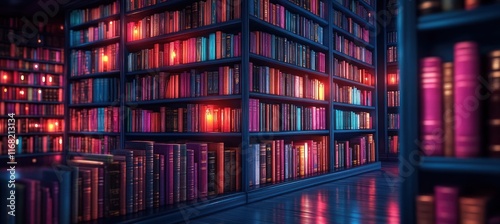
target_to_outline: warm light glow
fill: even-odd
[[[4,92],[7,92],[7,88],[4,88]]]
[[[394,85],[395,81],[395,78],[393,77],[392,76],[391,81]]]
[[[62,144],[62,139],[59,139],[59,144]]]
[[[22,89],[20,92],[21,95],[24,95],[24,91]]]
[[[14,144],[18,145],[19,143],[19,139],[16,139],[16,143]]]
[[[25,78],[24,79],[24,75],[20,75],[22,76],[20,77],[23,82]]]
[[[7,79],[7,75],[4,75],[3,78],[5,81]]]
[[[113,22],[111,21],[109,22],[110,26]]]
[[[58,126],[58,122],[55,122],[55,125]]]
[[[324,100],[324,85],[322,84],[319,85],[319,91],[318,89],[319,93],[319,100]]]
[[[53,124],[49,124],[48,130],[49,129],[48,131],[50,132],[54,131],[54,125]]]
[[[35,128],[38,128],[39,125],[37,124],[35,124]]]
[[[40,95],[42,93],[41,89],[39,89],[38,92]]]
[[[176,56],[176,55],[175,51],[172,51],[171,55],[172,61]]]
[[[29,107],[27,106],[26,105],[25,110],[29,110]]]
[[[34,67],[36,70],[38,68],[38,64],[35,64]]]
[[[108,56],[107,55],[103,55],[103,62],[106,62],[104,63],[108,62]]]
[[[46,80],[45,76],[42,76],[42,82],[45,82]]]
[[[63,27],[65,26],[61,25],[60,28],[62,30],[65,28]]]
[[[32,163],[36,163],[38,161],[36,160],[38,159],[34,158],[32,159]]]
[[[41,43],[41,39],[38,39],[38,43]]]
[[[51,83],[52,81],[52,76],[49,76],[48,82]]]
[[[206,120],[207,128],[207,132],[212,132],[213,130],[213,114],[211,109],[207,109],[206,112]]]

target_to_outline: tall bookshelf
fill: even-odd
[[[498,207],[493,207],[493,213],[479,214],[487,210],[477,195],[484,195],[486,200],[497,204],[499,200],[488,193],[490,188],[498,189],[499,163],[496,140],[499,132],[495,127],[496,123],[491,121],[499,114],[495,107],[499,89],[493,87],[498,84],[498,78],[494,75],[498,67],[494,62],[498,56],[493,53],[500,48],[498,40],[499,33],[489,28],[500,21],[498,3],[468,5],[466,9],[457,5],[443,3],[443,8],[435,7],[425,8],[425,12],[419,12],[417,2],[400,1],[401,15],[398,22],[400,46],[399,53],[401,61],[400,68],[404,74],[401,78],[401,120],[406,121],[401,124],[400,138],[401,142],[400,171],[402,177],[400,199],[401,223],[411,223],[424,222],[430,217],[440,221],[461,220],[465,222],[472,220],[487,223],[490,218],[498,217]],[[447,116],[447,92],[452,92],[451,102],[454,108],[461,108],[460,100],[467,98],[469,93],[478,107],[466,111],[471,114],[466,118],[460,109]],[[425,104],[421,103],[423,99],[441,101],[444,109],[426,110]],[[438,129],[429,125],[443,124],[440,128],[446,132],[440,137],[428,132]],[[462,123],[470,124],[467,128],[452,128],[461,124],[455,123],[457,117],[463,117]],[[465,81],[474,85],[455,85],[457,77],[470,79]],[[456,142],[475,138],[479,143],[467,148],[467,142]],[[448,76],[453,78],[453,88],[448,88]],[[453,62],[454,69],[448,70],[445,62]],[[479,90],[478,94],[470,94],[475,90],[466,86],[472,86]],[[435,117],[435,122],[425,122],[430,119],[429,115]],[[470,202],[475,207],[472,211],[466,204]],[[474,130],[465,135],[462,130]],[[450,131],[454,133],[449,137]],[[432,4],[428,6],[440,6]],[[435,203],[436,209],[432,207]]]
[[[243,0],[239,1],[119,1],[120,12],[68,27],[67,35],[114,21],[120,24],[120,35],[102,40],[78,42],[76,46],[68,46],[68,59],[73,52],[89,50],[119,42],[117,54],[119,69],[112,71],[94,72],[72,77],[73,61],[69,59],[68,76],[71,84],[102,78],[117,78],[120,87],[117,101],[74,103],[73,94],[68,90],[68,127],[76,116],[70,111],[112,106],[120,108],[119,132],[69,131],[68,137],[121,137],[116,146],[123,148],[130,141],[150,141],[173,144],[208,143],[208,161],[229,161],[229,168],[224,171],[229,177],[214,176],[221,184],[208,197],[178,202],[103,220],[126,223],[184,219],[186,209],[197,209],[197,214],[189,217],[199,216],[318,184],[380,168],[377,152],[378,143],[377,112],[376,57],[372,57],[376,49],[374,18],[374,2],[352,1],[354,7],[346,7],[351,1],[311,1],[309,5],[301,1],[276,0],[266,1]],[[114,151],[84,151],[75,149],[69,140],[68,158],[105,158]],[[357,31],[349,31],[349,25],[335,25],[331,10],[337,10],[356,23]],[[114,1],[96,2],[71,6],[67,16],[69,21],[75,11],[108,5]],[[351,49],[334,46],[341,38]],[[344,92],[342,97],[333,91],[334,83]],[[336,117],[350,117],[350,122],[335,121]],[[300,25],[284,21],[299,20]],[[351,68],[352,72],[339,72]],[[277,122],[272,118],[282,118]]]
[[[20,17],[14,17],[2,16],[0,20],[0,87],[1,91],[0,100],[0,121],[2,125],[0,137],[0,158],[7,160],[14,158],[18,161],[22,161],[32,165],[39,164],[47,157],[57,161],[53,156],[60,155],[63,151],[64,113],[64,83],[65,79],[63,70],[65,58],[62,43],[64,43],[64,25],[58,21],[47,24],[34,24],[29,33],[25,33],[22,28],[23,23]],[[15,145],[14,148],[9,147],[12,140]]]
[[[377,118],[381,124],[379,127],[380,132],[379,139],[381,143],[379,153],[381,160],[394,161],[398,159],[399,151],[399,125],[400,121],[399,116],[400,95],[399,86],[399,76],[400,76],[398,60],[398,31],[397,27],[398,9],[399,9],[397,1],[389,0],[378,2],[379,6],[383,11],[385,20],[381,23],[383,30],[378,36],[378,45],[379,49],[385,49],[377,52],[379,60],[377,69],[379,74],[378,79],[379,83],[384,83],[384,85],[379,85],[378,89],[384,95],[379,97],[379,112],[384,115]]]

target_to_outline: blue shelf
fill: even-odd
[[[120,136],[120,133],[114,132],[88,132],[80,131],[69,131],[68,134],[71,135],[87,135],[98,136],[102,135],[113,136]]]
[[[334,57],[336,57],[358,65],[369,69],[375,69],[375,66],[362,61],[343,53],[336,50],[333,50],[334,54]],[[374,60],[374,57],[373,58]]]
[[[241,99],[241,95],[224,95],[222,96],[213,96],[193,97],[185,98],[163,99],[159,100],[141,101],[131,101],[124,103],[128,106],[134,106],[155,105],[167,105],[173,103],[193,103],[210,102],[214,101],[235,100],[239,100]]]
[[[393,111],[398,111],[399,110],[399,106],[388,106],[387,109]]]
[[[251,132],[249,133],[250,137],[257,137],[264,136],[268,137],[272,136],[279,137],[288,136],[307,135],[325,135],[329,134],[329,130],[314,130],[310,131],[293,131],[273,132]]]
[[[294,191],[333,181],[336,180],[345,178],[367,172],[378,170],[381,168],[381,163],[379,162],[372,163],[339,171],[329,173],[316,176],[308,177],[294,181],[287,181],[282,183],[274,184],[269,186],[259,187],[248,191],[248,203],[250,203],[265,199],[270,197],[274,197],[280,195]]]
[[[70,46],[70,49],[85,49],[99,47],[108,45],[118,43],[120,39],[120,37],[114,37],[112,38],[101,40],[90,42],[74,46]]]
[[[371,24],[366,20],[356,14],[340,4],[336,1],[332,1],[333,5],[333,8],[343,13],[347,16],[352,18],[356,22],[361,25],[367,27],[371,30],[373,30],[375,29],[374,25]]]
[[[334,130],[334,133],[337,134],[356,134],[373,133],[377,131],[374,129],[354,129],[352,130]]]
[[[151,46],[157,43],[171,42],[171,41],[187,39],[187,38],[203,36],[204,35],[218,31],[224,31],[226,30],[231,32],[235,30],[240,29],[241,25],[241,20],[233,20],[225,22],[213,24],[199,27],[192,29],[183,30],[178,32],[163,34],[158,36],[132,41],[127,41],[126,45],[129,51],[140,50],[138,49],[143,49],[147,46]]]
[[[386,45],[387,47],[391,47],[396,46],[397,48],[398,44],[399,43],[387,43]]]
[[[338,81],[346,84],[353,85],[357,87],[361,87],[366,89],[370,89],[372,90],[376,88],[373,86],[368,85],[361,83],[348,79],[340,77],[334,75],[332,78],[334,82]]]
[[[239,137],[241,136],[241,132],[209,132],[211,133],[205,132],[180,132],[173,133],[175,132],[165,133],[159,133],[154,132],[150,133],[142,132],[128,132],[124,134],[127,137],[172,137],[176,138],[187,137]]]
[[[40,88],[51,89],[55,89],[64,88],[61,86],[45,86],[41,85],[23,84],[10,84],[0,83],[0,86],[11,87],[16,87],[33,88]]]
[[[66,105],[70,108],[87,107],[103,107],[116,106],[116,107],[120,106],[120,103],[118,102],[102,102],[100,103],[83,103],[73,104],[73,103]]]
[[[82,75],[74,76],[69,77],[70,80],[77,80],[94,78],[98,78],[111,77],[120,75],[120,71],[111,71],[107,72],[102,72],[98,73],[86,74]]]
[[[465,10],[439,13],[423,16],[418,19],[418,24],[417,29],[420,31],[439,31],[443,29],[456,28],[461,28],[465,26],[475,25],[480,24],[487,22],[491,22],[496,21],[496,25],[500,20],[500,4],[493,4],[491,5],[487,5],[481,6],[476,9],[472,10]]]
[[[308,17],[308,18],[313,20],[322,26],[326,26],[328,25],[328,21],[305,9],[293,3],[288,0],[279,0],[278,3],[283,6],[288,10],[296,14],[300,14],[302,16]],[[328,14],[325,15],[328,16]],[[325,6],[327,5],[326,3]]]
[[[316,71],[306,68],[300,67],[296,65],[284,62],[279,61],[271,58],[269,58],[252,53],[250,53],[250,57],[251,61],[256,61],[262,63],[260,64],[265,64],[271,66],[276,66],[282,68],[294,70],[297,72],[302,72],[306,73],[320,77],[324,77],[327,78],[328,74]]]
[[[89,26],[98,25],[98,23],[106,21],[115,20],[119,20],[120,18],[120,14],[114,14],[112,15],[94,20],[79,24],[71,26],[70,27],[69,29],[74,30],[76,30],[89,27]]]
[[[260,93],[250,92],[250,98],[255,98],[267,100],[283,102],[287,102],[301,104],[309,104],[324,105],[328,105],[328,101],[311,99],[286,96],[275,95],[269,94]]]
[[[332,27],[335,33],[336,32],[356,43],[356,44],[360,46],[365,47],[370,50],[374,50],[375,48],[376,47],[372,44],[354,35],[335,25],[332,26]]]
[[[351,109],[355,109],[370,110],[374,110],[376,109],[375,106],[367,106],[359,105],[344,103],[337,102],[333,102],[333,106],[336,108],[341,108],[346,109],[344,108]]]
[[[234,57],[232,58],[226,58],[206,61],[184,64],[169,66],[165,66],[158,68],[143,70],[128,72],[126,74],[127,76],[131,76],[132,77],[137,75],[148,74],[155,74],[158,72],[168,72],[187,71],[193,69],[201,68],[205,69],[210,66],[214,67],[215,66],[220,66],[228,64],[233,64],[241,62],[241,58],[239,57]]]
[[[264,31],[269,33],[273,33],[281,37],[287,37],[287,39],[290,39],[296,42],[310,46],[312,49],[317,50],[324,51],[324,52],[328,51],[328,47],[327,47],[320,43],[301,36],[297,34],[293,33],[278,26],[276,26],[272,24],[262,20],[254,16],[250,16],[250,24],[255,26],[258,31]],[[324,33],[326,29],[328,28],[324,28]]]
[[[388,132],[399,132],[399,129],[387,129]]]
[[[420,161],[419,168],[422,170],[433,172],[457,172],[463,174],[500,174],[500,158],[463,158],[441,157],[422,157]]]

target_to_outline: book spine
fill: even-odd
[[[436,57],[429,57],[421,60],[422,71],[421,80],[422,95],[421,100],[422,126],[421,130],[423,150],[426,156],[438,156],[443,155],[443,151],[439,133],[442,132],[442,107],[441,109],[442,101],[442,92],[441,69],[441,60]]]

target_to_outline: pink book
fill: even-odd
[[[479,75],[479,58],[478,47],[475,42],[460,42],[455,45],[454,58],[454,91],[455,95],[454,99],[455,117],[455,153],[456,157],[474,157],[480,155],[480,111],[478,107],[478,100],[476,97],[477,82]]]
[[[435,224],[452,224],[458,223],[459,213],[458,215],[459,194],[459,190],[457,187],[447,186],[434,186],[435,200]]]
[[[430,156],[439,156],[443,155],[442,142],[440,132],[442,132],[442,98],[441,59],[437,57],[426,57],[421,60],[421,69],[422,67],[421,76],[421,116],[422,120],[421,135],[424,154]]]
[[[195,172],[197,177],[196,183],[197,183],[196,187],[197,197],[204,198],[208,196],[208,145],[205,143],[187,143],[186,145],[187,149],[194,149],[194,163],[196,163],[198,167]]]

